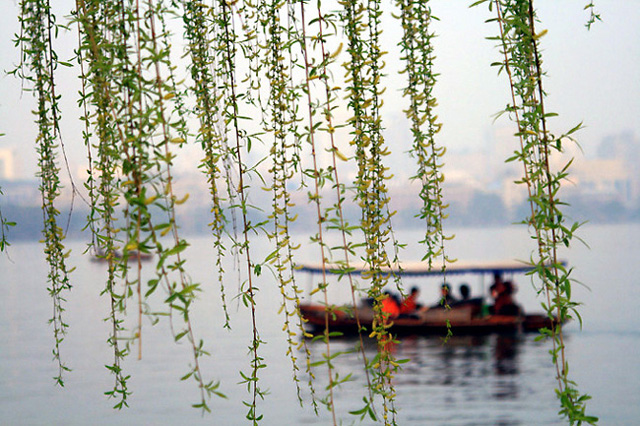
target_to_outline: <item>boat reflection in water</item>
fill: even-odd
[[[411,359],[397,376],[399,384],[411,383],[432,386],[475,386],[477,380],[492,378],[498,379],[503,376],[517,376],[520,371],[519,348],[522,343],[522,337],[516,334],[512,335],[497,334],[478,336],[451,336],[445,344],[441,338],[427,338],[412,336],[402,339],[394,349],[394,355],[398,358],[406,358]],[[496,380],[496,386],[492,392],[496,399],[510,398],[517,399],[519,392],[516,380]],[[425,368],[433,370],[430,374],[426,372]]]
[[[535,341],[535,334],[489,334],[472,336],[452,336],[445,344],[440,336],[402,336],[391,349],[396,359],[408,359],[396,373],[393,382],[397,393],[396,406],[399,410],[399,424],[512,425],[545,424],[558,424],[555,395],[553,391],[555,385],[553,367],[548,358],[549,343]],[[346,352],[333,359],[333,364],[341,376],[353,371],[354,382],[337,391],[351,394],[350,399],[354,399],[352,392],[361,392],[367,381],[362,371],[362,354],[355,349],[359,344],[359,339],[352,337],[331,339],[331,353]],[[318,340],[309,344],[314,360],[320,360],[326,349],[322,341]],[[376,342],[365,337],[365,354],[370,361],[376,355]],[[321,381],[326,381],[321,374],[316,374]]]

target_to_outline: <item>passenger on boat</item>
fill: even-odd
[[[470,309],[471,315],[473,317],[481,315],[482,312],[483,298],[481,297],[470,298],[470,288],[468,284],[464,283],[460,285],[459,290],[461,297],[462,298],[450,304],[451,309]]]
[[[410,294],[403,300],[400,306],[400,314],[407,315],[413,314],[423,306],[417,303],[419,295],[419,291],[418,287],[413,286],[411,290]]]
[[[494,275],[494,282],[490,287],[490,291],[491,297],[495,300],[498,296],[501,291],[502,291],[504,282],[501,273],[497,272],[494,272],[493,277]]]
[[[432,307],[445,306],[449,306],[457,302],[457,298],[456,300],[451,294],[451,288],[449,284],[444,282],[441,286],[441,297],[438,303]]]
[[[466,302],[471,299],[470,298],[470,288],[468,284],[464,283],[460,285],[459,290],[461,297],[462,298],[458,301],[461,302]]]
[[[387,319],[393,319],[399,316],[400,312],[400,305],[397,300],[395,296],[389,291],[384,292],[385,297],[381,300],[382,307],[382,311]]]
[[[496,314],[495,308],[500,296],[504,289],[504,284],[502,276],[499,272],[494,272],[494,280],[493,284],[489,288],[490,297],[494,300],[494,305],[488,308],[489,314]]]
[[[492,313],[496,315],[506,315],[515,316],[523,314],[520,305],[516,304],[513,298],[514,290],[514,284],[510,281],[502,281],[501,279],[496,281],[490,288],[492,296],[494,299],[494,304],[490,311]]]

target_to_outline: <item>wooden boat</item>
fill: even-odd
[[[137,251],[129,251],[128,254],[129,262],[134,262],[139,259],[142,261],[148,261],[153,259],[153,254],[149,253],[145,253]],[[93,250],[91,260],[95,262],[101,262],[106,261],[106,253],[104,249],[100,248]],[[114,260],[119,261],[123,259],[123,253],[117,249],[114,253]]]
[[[555,319],[543,314],[511,315],[489,315],[484,308],[484,298],[477,298],[461,304],[453,304],[449,310],[439,306],[417,312],[409,316],[400,316],[390,321],[390,330],[394,335],[425,334],[446,334],[448,322],[454,335],[531,332],[537,331],[542,328],[551,328]],[[373,319],[373,309],[364,302],[356,309],[352,306],[331,307],[328,311],[324,305],[316,303],[302,303],[299,307],[309,331],[315,334],[323,334],[327,325],[330,332],[338,332],[346,335],[358,333],[358,316],[361,326],[370,332]],[[533,266],[517,262],[485,263],[457,263],[446,268],[446,275],[467,274],[479,275],[488,274],[501,276],[506,273],[524,273],[532,270]],[[428,270],[418,264],[410,264],[386,273],[414,276],[432,276],[443,275],[441,270]],[[323,268],[312,265],[301,265],[298,269],[311,273],[321,273]],[[338,268],[333,267],[325,268],[325,272],[338,273]],[[351,269],[357,273],[367,272],[358,267]]]
[[[413,316],[399,317],[391,320],[391,331],[394,335],[431,334],[445,334],[447,330],[447,320],[450,322],[453,334],[480,334],[530,332],[537,331],[541,328],[550,328],[553,320],[542,314],[529,314],[521,316],[495,315],[489,315],[483,316],[474,312],[473,307],[454,307],[448,310],[443,307],[431,309],[422,314],[417,314]],[[331,310],[329,314],[325,319],[325,308],[322,304],[300,304],[300,310],[311,333],[316,334],[323,334],[327,320],[330,332],[339,332],[346,335],[358,333],[358,327],[353,307],[347,306]],[[363,307],[357,311],[361,326],[366,330],[370,331],[373,317],[372,309]]]

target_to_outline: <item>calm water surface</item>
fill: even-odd
[[[104,425],[247,424],[243,402],[249,398],[238,371],[250,369],[246,350],[250,341],[249,313],[235,302],[230,303],[233,332],[223,331],[218,291],[213,289],[213,268],[207,239],[192,239],[188,259],[192,277],[206,286],[195,313],[196,334],[204,339],[212,355],[203,362],[206,377],[221,381],[221,389],[230,398],[212,400],[213,415],[202,416],[190,406],[199,396],[194,383],[178,381],[187,370],[190,359],[187,344],[173,344],[169,322],[163,321],[152,327],[147,320],[143,326],[143,359],[139,362],[132,354],[123,366],[130,376],[130,407],[120,411],[111,410],[113,403],[102,394],[112,387],[112,378],[103,366],[113,362],[106,341],[110,327],[102,320],[108,313],[108,300],[99,296],[104,280],[103,267],[82,256],[72,259],[74,288],[67,298],[66,313],[70,328],[62,347],[62,357],[73,371],[67,374],[64,389],[54,387],[55,364],[51,361],[52,333],[47,321],[51,314],[51,303],[46,290],[46,270],[40,245],[33,243],[13,243],[8,257],[0,255],[0,282],[4,294],[0,301],[0,425]],[[438,337],[405,337],[394,349],[398,357],[411,359],[396,378],[398,421],[405,425],[560,425],[547,342],[535,342],[533,335],[505,336],[470,337],[457,336],[444,346]],[[575,269],[575,277],[591,289],[579,286],[574,289],[576,299],[585,303],[581,310],[585,325],[581,331],[575,322],[567,326],[567,346],[572,375],[582,391],[590,394],[589,412],[600,417],[602,425],[634,425],[640,417],[640,335],[639,326],[640,280],[634,268],[640,255],[640,225],[588,226],[581,233],[592,249],[577,246],[563,255]],[[259,348],[268,365],[261,374],[261,386],[271,392],[259,406],[265,425],[331,424],[331,417],[322,406],[317,417],[309,407],[299,408],[291,378],[290,362],[284,355],[286,348],[281,332],[282,321],[273,308],[259,311],[259,328],[265,344]],[[530,241],[520,228],[478,230],[460,229],[447,250],[452,257],[475,260],[528,259]],[[361,408],[365,378],[361,371],[352,367],[361,363],[357,354],[347,353],[335,359],[336,371],[343,376],[353,371],[353,379],[335,392],[338,416],[345,425],[358,421],[347,412]],[[519,289],[517,298],[529,312],[539,310],[539,304],[526,276],[515,276]],[[278,306],[278,292],[266,274],[260,281],[259,304]],[[476,277],[451,278],[453,288],[465,280],[478,296],[487,286]],[[426,304],[437,298],[437,283],[425,282],[421,297]],[[348,302],[348,292],[336,285],[330,292],[333,302]],[[332,342],[332,351],[350,351],[356,341],[344,339]],[[320,359],[326,347],[319,342],[308,342],[313,359]],[[326,372],[317,369],[316,390],[325,396]],[[415,253],[411,232],[399,236],[410,244],[406,253]],[[255,253],[271,252],[261,241],[251,245]],[[311,277],[299,277],[299,284],[307,290],[314,284]],[[69,243],[76,254],[82,252],[83,242]],[[308,249],[301,258],[314,259],[315,253]],[[238,280],[230,279],[226,286],[234,291]],[[303,388],[302,397],[308,402],[309,391]],[[410,279],[405,285],[419,284]],[[367,347],[368,357],[375,349]]]

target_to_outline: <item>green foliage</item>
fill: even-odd
[[[50,320],[54,330],[54,344],[53,355],[58,364],[58,374],[54,379],[57,384],[63,386],[63,372],[69,370],[62,361],[60,349],[68,326],[63,319],[64,305],[64,293],[72,288],[68,276],[69,270],[65,262],[69,254],[64,247],[64,232],[58,224],[59,213],[54,202],[60,194],[61,185],[57,160],[57,149],[62,142],[60,132],[60,121],[59,95],[56,90],[55,73],[59,63],[58,56],[53,47],[53,39],[61,28],[57,23],[49,1],[25,0],[20,3],[20,15],[21,33],[16,38],[16,44],[21,47],[21,63],[13,72],[25,81],[29,82],[37,104],[34,114],[38,130],[36,141],[36,148],[38,155],[40,190],[42,197],[43,231],[44,250],[49,267],[48,279],[49,283],[48,291],[53,300],[53,314]],[[6,223],[2,220],[3,240]]]
[[[16,222],[9,221],[3,216],[1,208],[0,210],[0,252],[5,252],[10,245],[8,238],[8,232],[10,227],[15,226]],[[0,196],[4,195],[0,186]],[[4,136],[4,134],[0,132],[0,137]]]
[[[403,72],[407,75],[408,83],[404,90],[404,94],[410,101],[409,108],[404,111],[411,122],[413,144],[410,153],[417,160],[418,170],[413,178],[421,183],[420,197],[423,203],[419,216],[424,221],[426,230],[423,242],[427,251],[422,260],[428,263],[429,268],[433,267],[436,260],[442,257],[442,266],[445,267],[448,260],[444,253],[444,245],[443,220],[447,217],[444,213],[446,206],[443,202],[442,185],[444,178],[441,169],[443,165],[441,159],[444,155],[445,149],[437,145],[435,138],[441,127],[435,112],[437,101],[433,94],[437,75],[432,68],[435,57],[433,43],[435,36],[431,29],[431,22],[438,19],[433,16],[428,1],[416,2],[402,0],[396,2],[400,11],[399,15],[404,33],[400,45],[403,59],[406,65]]]
[[[595,5],[593,1],[590,1],[589,3],[584,6],[584,10],[586,10],[589,12],[589,16],[587,21],[585,25],[587,29],[591,29],[591,26],[597,21],[601,21],[601,16],[597,11],[595,8]]]
[[[199,118],[200,125],[196,137],[202,148],[204,154],[201,166],[207,177],[212,203],[212,219],[211,226],[216,252],[215,260],[225,317],[225,327],[230,328],[223,277],[224,273],[223,260],[226,249],[223,238],[226,221],[223,206],[225,199],[223,192],[220,188],[224,168],[223,163],[229,159],[231,153],[223,135],[226,133],[224,121],[220,119],[221,111],[229,107],[220,105],[218,91],[222,91],[224,100],[228,98],[229,80],[225,60],[227,53],[224,49],[213,49],[216,40],[223,46],[229,46],[233,41],[225,41],[225,35],[230,24],[228,11],[225,7],[215,20],[210,19],[214,11],[204,3],[192,1],[182,1],[183,20],[188,51],[192,62],[189,67],[193,84],[190,89],[197,102],[192,113]],[[211,70],[211,63],[216,63],[215,70]],[[234,196],[229,192],[229,200]]]
[[[562,153],[564,143],[573,140],[572,135],[581,128],[581,123],[558,137],[549,131],[549,119],[557,115],[544,109],[546,94],[543,88],[544,73],[542,69],[539,44],[546,31],[536,31],[537,18],[532,0],[497,0],[488,2],[490,9],[495,8],[496,18],[500,31],[500,36],[495,38],[502,50],[505,59],[495,65],[508,76],[513,101],[504,110],[517,125],[518,130],[515,135],[520,143],[520,147],[508,161],[519,161],[523,166],[523,177],[518,183],[527,186],[531,214],[523,223],[532,231],[537,247],[530,260],[535,267],[534,273],[539,281],[538,292],[543,294],[546,300],[543,305],[549,317],[555,319],[552,329],[542,332],[554,342],[551,354],[556,367],[558,386],[557,392],[562,407],[560,414],[566,417],[570,424],[595,423],[597,418],[584,415],[588,395],[581,395],[569,378],[562,324],[575,315],[580,318],[576,308],[578,304],[571,299],[571,269],[566,269],[558,257],[558,249],[563,246],[568,247],[578,228],[578,222],[568,225],[561,209],[565,204],[559,198],[560,183],[567,178],[571,160],[557,172],[551,171],[550,158],[553,152]]]
[[[15,226],[17,222],[10,221],[2,215],[2,211],[0,208],[0,252],[3,252],[7,251],[10,244],[8,237],[9,228]],[[0,195],[4,195],[3,194],[2,190],[0,186]]]
[[[180,96],[176,91],[164,17],[169,11],[165,6],[148,1],[142,7],[136,3],[82,1],[77,3],[75,17],[80,37],[78,59],[82,68],[84,121],[86,125],[85,142],[89,155],[89,179],[86,184],[92,207],[88,223],[93,235],[93,250],[101,254],[107,264],[108,278],[104,292],[110,297],[112,332],[109,341],[114,351],[114,363],[110,370],[115,376],[114,390],[109,395],[120,399],[118,407],[126,406],[127,382],[120,366],[132,342],[138,342],[138,358],[142,353],[142,315],[149,315],[146,300],[160,287],[165,287],[167,308],[180,314],[185,328],[174,336],[177,340],[186,335],[191,345],[194,358],[192,378],[197,381],[201,390],[201,406],[205,411],[208,390],[200,373],[198,360],[203,354],[192,331],[189,309],[199,288],[199,284],[191,283],[185,271],[183,253],[189,244],[179,236],[175,216],[175,206],[182,202],[173,192],[171,171],[174,147],[178,148],[185,143],[187,135]],[[127,308],[127,300],[136,294],[138,324],[132,339],[122,340],[122,334],[126,331],[122,325]],[[157,260],[155,277],[149,280],[146,293],[142,290],[141,256],[155,252]],[[121,203],[125,224],[118,224],[118,209]],[[118,284],[119,278],[125,281],[123,289]],[[121,249],[123,257],[116,256]]]

